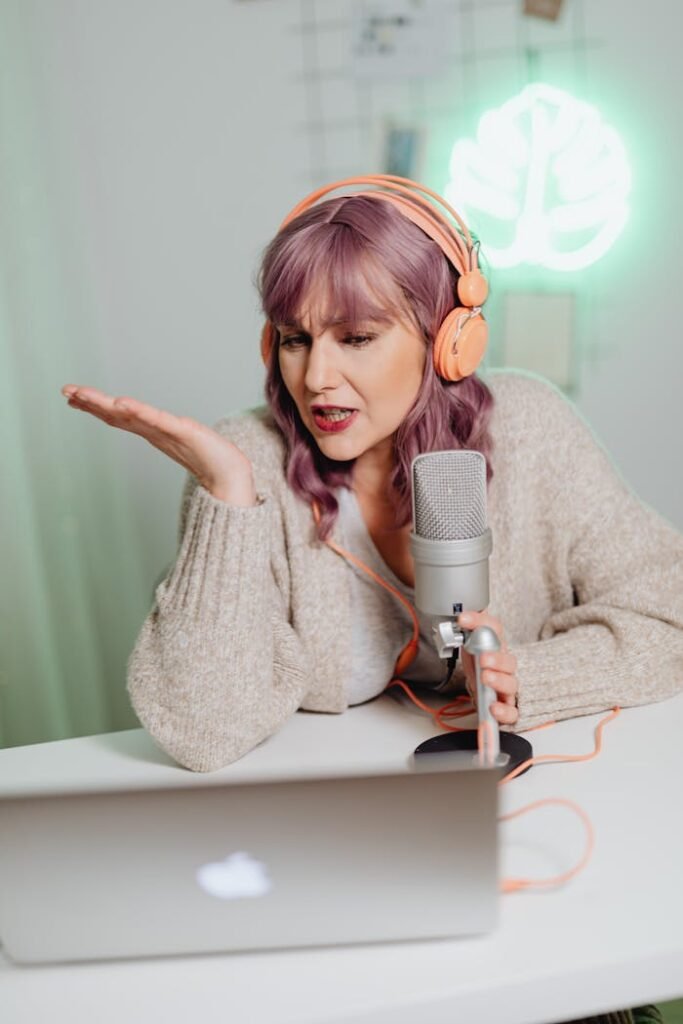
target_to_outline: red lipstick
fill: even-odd
[[[311,407],[314,422],[321,431],[333,433],[340,432],[348,428],[355,420],[357,416],[357,410],[351,410],[336,406],[327,405],[323,406],[318,405]],[[330,415],[325,413],[339,413],[339,415]]]

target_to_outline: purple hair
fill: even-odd
[[[410,466],[415,455],[436,450],[468,448],[480,451],[486,458],[488,481],[491,477],[489,421],[494,399],[487,386],[474,375],[455,383],[440,379],[433,366],[432,345],[439,327],[454,305],[459,274],[432,239],[391,204],[383,200],[361,195],[337,197],[317,204],[302,213],[277,234],[264,251],[256,282],[265,316],[272,323],[295,322],[307,297],[323,283],[326,309],[318,311],[324,327],[334,315],[344,314],[354,324],[368,318],[409,319],[421,332],[428,350],[421,386],[415,402],[394,434],[394,466],[389,483],[396,500],[396,527],[404,526],[412,519]],[[316,499],[321,513],[318,537],[327,540],[338,514],[338,503],[332,488],[352,486],[351,477],[354,460],[337,461],[326,458],[303,423],[281,376],[278,357],[279,333],[273,327],[275,339],[267,372],[265,393],[274,421],[284,435],[287,453],[286,478],[291,489],[309,504]]]

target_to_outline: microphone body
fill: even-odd
[[[416,604],[423,613],[438,616],[454,616],[454,606],[460,605],[460,610],[482,611],[489,605],[489,556],[492,550],[492,531],[488,528],[480,536],[463,540],[430,540],[415,533],[410,534],[410,547],[415,565],[415,594]]]

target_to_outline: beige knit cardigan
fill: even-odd
[[[490,613],[503,622],[508,645],[518,660],[520,732],[539,723],[664,699],[683,688],[683,536],[631,492],[573,404],[544,379],[517,371],[495,371],[483,378],[494,393],[492,477],[488,492],[488,517],[494,540],[490,564]],[[251,459],[259,505],[236,508],[213,497],[189,474],[182,495],[178,555],[165,580],[156,587],[154,604],[143,624],[128,663],[128,691],[137,716],[156,742],[179,763],[195,771],[212,771],[238,759],[280,728],[298,708],[323,712],[345,711],[344,677],[351,660],[351,568],[345,560],[316,538],[310,507],[291,492],[284,475],[285,447],[280,433],[264,408],[221,420],[213,427],[231,440]]]

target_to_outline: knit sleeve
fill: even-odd
[[[633,494],[574,407],[559,395],[553,395],[544,422],[555,421],[553,436],[564,440],[551,454],[557,467],[552,495],[548,498],[548,514],[554,522],[556,542],[565,551],[566,569],[576,599],[573,606],[555,610],[544,623],[538,641],[510,647],[517,659],[520,719],[513,729],[518,732],[540,723],[604,711],[616,705],[627,707],[665,699],[683,689],[683,535]]]
[[[156,588],[154,606],[145,620],[128,661],[127,690],[140,721],[160,747],[182,765],[194,771],[212,771],[232,763],[278,729],[298,709],[309,684],[304,648],[288,620],[288,573],[276,498],[259,492],[257,506],[235,507],[215,498],[189,475],[182,497],[179,553],[165,580]]]

